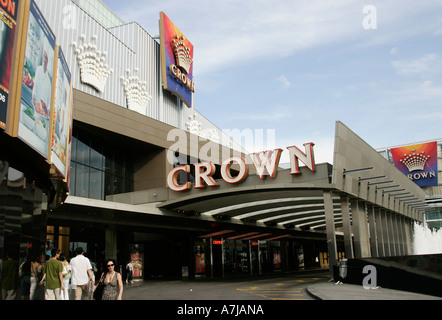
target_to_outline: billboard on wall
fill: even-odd
[[[430,186],[437,186],[438,182],[437,175],[438,177],[437,158],[437,142],[430,142],[428,143],[417,144],[395,148],[391,148],[390,150],[395,166],[411,180],[421,187]]]
[[[13,54],[15,38],[17,26],[17,18],[19,6],[19,0],[7,0],[3,1],[0,1],[0,73],[0,128],[4,129],[6,128],[8,104],[11,82],[11,76],[13,61]]]
[[[129,264],[131,265],[132,277],[133,280],[140,280],[144,279],[144,245],[142,244],[133,244],[131,245],[130,246],[130,260]]]
[[[174,93],[190,108],[192,107],[192,96],[195,91],[195,84],[193,80],[193,67],[194,47],[190,42],[165,14],[161,11],[160,16],[160,34],[161,42],[160,46],[161,52],[162,76],[163,88]]]
[[[63,178],[66,177],[69,153],[70,129],[72,112],[71,107],[72,83],[71,78],[71,74],[61,47],[57,47],[56,52],[57,65],[54,108],[52,114],[53,127],[52,136],[52,151],[51,160],[52,162]]]
[[[50,158],[51,140],[51,117],[53,105],[53,93],[55,62],[55,36],[42,14],[38,8],[34,1],[30,1],[30,5],[27,28],[21,87],[20,102],[18,121],[17,136],[22,140],[48,159]]]

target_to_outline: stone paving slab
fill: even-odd
[[[337,285],[333,282],[322,282],[308,286],[307,289],[308,293],[319,300],[442,300],[442,297],[433,296],[405,291],[388,289],[389,288],[365,289],[362,285],[344,284]]]

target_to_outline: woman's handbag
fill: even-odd
[[[68,269],[66,265],[63,265],[63,273],[62,271],[63,279],[66,280],[67,280],[71,278],[71,273]]]
[[[103,293],[104,287],[104,283],[103,278],[104,274],[103,274],[100,280],[95,288],[94,293],[93,291],[93,296],[94,300],[102,300]]]

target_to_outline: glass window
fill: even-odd
[[[90,148],[84,143],[82,141],[78,140],[77,145],[77,152],[76,161],[78,161],[80,163],[85,165],[89,165],[89,152]]]
[[[74,195],[76,194],[75,190],[76,182],[76,164],[75,162],[71,162],[70,169],[69,193],[72,195]]]
[[[59,234],[64,235],[70,235],[70,227],[66,227],[60,226],[59,229]]]
[[[79,197],[88,197],[89,185],[89,167],[83,165],[77,164],[75,189],[76,193],[75,195]]]
[[[94,199],[100,200],[104,200],[103,189],[103,185],[104,181],[103,176],[104,176],[104,172],[91,168],[90,171],[90,187],[89,198]]]
[[[134,175],[133,162],[128,152],[123,149],[116,149],[111,141],[108,142],[97,139],[96,140],[89,134],[79,130],[74,133],[71,168],[70,194],[74,196],[85,197],[95,199],[104,200],[106,195],[110,195],[128,192],[132,192],[134,184]]]
[[[125,182],[123,178],[119,176],[114,176],[114,183],[113,194],[117,194],[124,193],[124,186]]]
[[[71,148],[71,160],[74,161],[78,161],[77,158],[77,140],[74,136],[72,139]]]
[[[100,170],[103,170],[103,158],[102,154],[101,154],[92,148],[90,150],[90,166],[96,168]]]
[[[114,175],[118,176],[119,177],[124,177],[124,158],[118,155],[116,155],[114,162],[114,172],[113,170]]]
[[[105,174],[105,188],[106,196],[115,194],[114,189],[113,176],[111,173],[107,172]]]

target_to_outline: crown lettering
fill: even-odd
[[[121,77],[122,84],[123,84],[126,95],[127,103],[129,109],[140,113],[145,115],[147,110],[148,103],[153,98],[147,92],[147,81],[141,81],[138,76],[130,76],[130,70],[127,70],[128,78]],[[139,69],[135,69],[135,73],[137,73]]]
[[[186,37],[177,35],[174,39],[171,40],[171,44],[174,54],[177,66],[181,68],[186,74],[189,74],[191,66],[193,62],[193,60],[190,54],[190,48],[186,46],[185,41],[184,43],[185,38]]]
[[[404,154],[404,158],[399,161],[402,163],[408,168],[409,172],[416,171],[420,171],[424,170],[425,165],[429,158],[430,158],[430,154],[426,156],[424,151],[423,151],[419,153],[414,152],[417,151],[413,148],[411,154]]]
[[[93,87],[98,91],[103,93],[108,79],[113,70],[106,64],[107,53],[97,50],[97,46],[92,43],[86,43],[86,36],[82,34],[81,38],[82,44],[78,46],[76,42],[72,42],[80,69],[82,83],[87,84]],[[96,40],[98,36],[93,36],[91,40]]]

